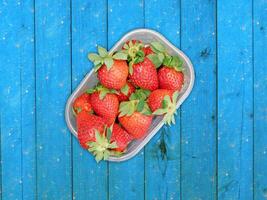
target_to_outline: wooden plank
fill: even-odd
[[[218,199],[240,199],[244,200],[253,198],[253,107],[253,99],[252,80],[253,76],[252,53],[252,5],[250,0],[234,0],[226,3],[222,1],[218,1],[218,92]]]
[[[181,126],[182,130],[181,153],[182,158],[181,169],[181,195],[182,199],[203,199],[207,200],[216,198],[216,25],[216,8],[215,1],[189,0],[181,0],[181,45],[182,49],[191,59],[195,69],[196,78],[194,88],[188,100],[181,106]]]
[[[267,130],[267,72],[267,60],[266,58],[267,52],[267,3],[265,0],[254,0],[254,17],[254,39],[253,37],[254,45],[254,200],[263,200],[267,198],[267,138],[266,132]]]
[[[2,190],[0,199],[35,199],[35,121],[34,102],[35,98],[34,79],[34,24],[33,1],[22,2],[18,1],[2,1],[0,7],[0,15],[1,19],[0,26],[1,30],[0,39],[0,61],[1,65],[0,72],[1,76],[0,85],[1,96],[0,100],[1,104],[1,119],[1,174],[2,182],[1,186]]]
[[[137,199],[140,200],[144,199],[144,156],[143,151],[136,156],[130,160],[120,163],[109,163],[109,199],[122,199],[133,200]],[[143,0],[132,0],[130,4],[128,1],[118,0],[112,0],[108,2],[108,47],[111,48],[117,40],[119,40],[124,34],[133,29],[142,27],[144,22],[143,11]]]
[[[65,1],[61,0],[57,1],[50,0],[46,1],[37,0],[35,3],[35,13],[36,43],[36,88],[37,138],[37,194],[40,199],[72,199],[71,143],[71,136],[67,130],[64,118],[64,109],[67,98],[71,91],[70,38],[70,1]]]
[[[21,132],[22,136],[21,140],[22,144],[22,184],[23,190],[22,199],[36,199],[36,147],[35,122],[35,69],[34,34],[34,1],[18,2],[21,6],[21,15],[22,23],[23,35],[19,38],[24,41],[22,42],[23,46],[22,47],[23,51],[21,53],[21,105]]]
[[[145,199],[180,199],[180,111],[179,109],[176,119],[176,124],[169,127],[166,126],[159,131],[145,148]],[[161,33],[176,46],[180,47],[180,0],[171,0],[161,1],[147,0],[145,3],[145,27],[153,29]]]
[[[20,38],[21,22],[20,20],[16,20],[20,13],[20,7],[14,2],[1,2],[1,21],[0,25],[1,29],[1,50],[0,63],[6,66],[0,68],[1,72],[4,76],[1,75],[1,96],[1,146],[2,180],[2,199],[22,199],[22,190],[21,177],[22,173],[21,162],[22,159],[21,154],[21,150],[22,146],[21,141],[21,84],[20,80],[21,66],[21,60],[19,56],[22,50],[20,45],[22,44]]]
[[[96,51],[96,45],[107,46],[107,0],[95,1],[79,0],[72,2],[72,84],[73,90],[82,79],[83,76],[91,70],[92,64],[88,61],[87,56],[88,52]],[[81,148],[76,139],[73,136],[73,198],[77,200],[80,199],[99,199],[103,200],[107,199],[107,189],[108,185],[107,172],[107,162],[102,162],[97,164],[92,156],[86,151]]]

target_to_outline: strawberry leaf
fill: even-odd
[[[121,102],[119,108],[119,113],[120,111],[119,117],[126,116],[124,115],[129,116],[130,116],[135,112],[136,108],[136,101],[128,101],[126,102]]]
[[[107,148],[114,149],[118,147],[116,143],[117,142],[113,142],[107,146],[109,147]]]
[[[159,109],[158,109],[151,114],[155,115],[162,115],[168,112],[168,110],[166,109],[161,108]]]
[[[106,49],[100,46],[98,46],[98,52],[100,56],[100,57],[104,58],[108,56],[108,53]]]
[[[126,85],[122,87],[120,91],[125,95],[127,96],[129,92],[129,88],[128,84],[124,84]]]
[[[163,65],[167,67],[175,69],[177,71],[183,71],[183,61],[177,56],[166,56],[163,61]]]
[[[101,68],[102,64],[100,63],[98,64],[96,64],[94,68],[95,73],[96,72]]]
[[[132,67],[133,63],[134,62],[130,62],[129,65],[129,74],[132,75],[133,73],[133,65]]]
[[[128,48],[129,50],[129,46],[126,42],[123,46],[123,48],[127,50]]]
[[[137,104],[136,111],[138,112],[142,112],[142,111],[144,108],[145,103],[144,100],[140,100]]]
[[[89,88],[91,89],[87,89],[86,92],[86,93],[91,94],[94,92],[95,92],[95,88]]]
[[[111,128],[108,128],[107,131],[107,138],[109,142],[112,134],[112,132]]]
[[[113,149],[117,148],[117,146],[115,142],[110,143],[109,139],[105,136],[105,130],[103,134],[100,134],[98,130],[95,130],[95,141],[91,141],[87,143],[89,147],[88,150],[90,152],[95,156],[95,160],[98,162],[101,160],[107,160],[111,154],[111,149]]]
[[[162,62],[160,59],[158,54],[150,54],[147,56],[149,59],[155,66],[157,68],[161,66]]]
[[[110,70],[110,69],[112,66],[114,62],[112,58],[110,57],[106,57],[104,60],[104,62],[108,70]]]
[[[102,100],[103,100],[108,93],[108,91],[107,90],[104,90],[100,91],[99,97],[101,101]]]
[[[148,96],[149,96],[151,92],[148,90],[140,89],[136,89],[134,93],[132,94],[131,95],[129,99],[132,100],[146,100]]]
[[[110,152],[108,151],[104,151],[103,155],[103,159],[106,160],[110,157]]]
[[[152,49],[155,53],[162,52],[166,52],[166,50],[164,46],[159,42],[152,42],[151,45]]]
[[[127,53],[122,52],[118,52],[116,53],[111,57],[117,60],[127,60],[128,55],[127,54]]]
[[[97,54],[95,53],[91,53],[89,54],[88,55],[88,59],[92,61],[93,62],[103,59]]]
[[[139,113],[141,113],[145,115],[151,115],[152,113],[147,103],[144,103],[143,110]]]

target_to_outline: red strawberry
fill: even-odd
[[[126,131],[117,124],[114,124],[113,127],[105,128],[104,132],[99,132],[97,129],[95,132],[95,140],[93,141],[88,142],[88,146],[89,146],[88,150],[94,155],[97,162],[98,162],[103,159],[106,160],[112,155],[113,156],[117,156],[122,154],[125,149],[126,149],[128,144],[133,140],[133,137],[129,135]]]
[[[128,145],[133,139],[133,137],[126,132],[122,127],[115,123],[113,126],[111,140],[110,138],[111,142],[116,142],[117,148],[116,147],[115,151],[123,152],[126,149]]]
[[[77,125],[78,135],[78,139],[80,143],[80,144],[83,148],[87,149],[88,147],[87,143],[91,141],[95,141],[95,130],[97,130],[102,133],[104,129],[105,123],[104,119],[100,117],[93,114],[88,114],[87,112],[83,111],[78,114],[76,119]]]
[[[153,63],[146,57],[145,57],[143,62],[141,62],[132,65],[132,74],[130,68],[130,79],[134,85],[138,86],[143,89],[152,90],[154,90],[158,88],[158,82],[157,71]]]
[[[90,102],[95,113],[102,117],[106,120],[107,124],[110,125],[114,122],[116,118],[118,113],[119,103],[118,96],[117,98],[116,94],[108,93],[107,89],[103,88],[99,87],[101,88],[96,88],[96,91],[91,94],[90,97]]]
[[[176,105],[178,94],[177,90],[175,93],[173,90],[159,89],[158,90],[154,90],[149,96],[147,102],[148,100],[148,104],[154,115],[163,115],[164,113],[164,117],[163,120],[168,124],[175,123],[175,119],[174,116],[176,113]]]
[[[129,82],[127,82],[125,86],[119,91],[118,95],[117,95],[120,102],[122,101],[126,101],[129,100],[130,95],[135,91],[135,87]]]
[[[133,137],[137,139],[140,138],[145,135],[145,134],[148,130],[152,122],[152,116],[145,115],[138,112],[134,112],[131,116],[127,116],[119,117],[119,121],[122,125]]]
[[[164,98],[166,95],[171,97],[173,93],[173,91],[171,90],[159,89],[152,91],[148,98],[148,104],[152,112],[153,112],[158,109],[161,108],[162,108],[162,102],[164,99]]]
[[[98,70],[98,77],[101,83],[101,84],[110,89],[120,89],[126,84],[126,80],[128,76],[128,66],[126,61],[128,56],[126,53],[122,52],[117,52],[113,55],[108,53],[107,50],[102,47],[98,46],[98,51],[99,55],[94,53],[89,54],[88,57],[92,62],[94,62],[96,73]]]
[[[152,122],[152,118],[151,112],[148,106],[144,101],[132,100],[133,101],[123,102],[120,105],[120,113],[118,119],[121,124],[127,131],[130,134],[136,139],[140,138],[145,135],[149,128]]]
[[[82,111],[85,111],[89,113],[93,112],[89,99],[90,95],[87,93],[85,93],[81,95],[77,98],[75,100],[73,104],[73,109],[75,113],[76,114],[77,114]]]
[[[183,85],[184,81],[184,76],[182,72],[180,71],[176,71],[175,69],[164,66],[158,71],[159,86],[160,88],[165,89],[172,90],[176,90],[180,91]]]
[[[150,46],[145,46],[147,47],[143,47],[143,52],[144,50],[145,55],[153,54],[154,53]]]
[[[114,62],[110,69],[107,68],[106,65],[103,65],[98,71],[98,78],[102,85],[110,89],[120,89],[126,84],[126,80],[128,76],[128,66],[126,61],[122,60],[114,60]]]

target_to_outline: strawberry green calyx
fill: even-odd
[[[151,115],[152,113],[147,103],[143,100],[131,100],[129,101],[121,102],[119,109],[119,117],[126,116],[131,116],[134,112],[138,112],[145,115]]]
[[[107,132],[105,129],[103,134],[100,134],[98,130],[95,130],[95,141],[91,141],[87,143],[89,147],[88,150],[90,152],[95,156],[95,159],[97,163],[102,160],[107,160],[112,154],[113,156],[113,152],[117,147],[117,146],[116,142],[111,142],[110,139],[112,131],[109,127],[107,130]],[[105,134],[106,131],[107,133],[107,137]],[[109,133],[109,137],[108,135]]]
[[[125,95],[127,96],[129,92],[129,88],[130,89],[128,85],[129,84],[124,84],[126,85],[122,87],[120,91]]]
[[[150,95],[151,91],[143,89],[136,89],[134,93],[132,94],[131,95],[129,99],[132,100],[143,100],[145,101],[148,97]]]
[[[155,53],[153,54],[149,54],[147,57],[152,61],[156,68],[160,67],[162,64],[165,57],[169,55],[168,54],[164,46],[159,42],[153,42],[150,44],[152,51]]]
[[[92,53],[88,54],[88,59],[94,63],[94,69],[96,73],[104,63],[109,71],[110,67],[111,68],[114,62],[113,59],[120,60],[127,60],[127,54],[121,51],[117,52],[114,54],[108,53],[108,51],[104,48],[100,46],[98,46],[98,54],[94,53]]]
[[[113,89],[109,89],[101,85],[97,85],[95,88],[91,88],[86,91],[87,93],[91,94],[95,92],[100,92],[99,98],[102,100],[104,99],[107,94],[118,94],[118,92],[117,91]]]
[[[134,41],[134,43],[131,39],[129,42],[124,44],[123,46],[124,52],[126,52],[129,57],[133,60],[136,56],[138,56],[139,51],[142,49],[144,45],[140,42],[138,41]]]
[[[155,115],[162,115],[164,114],[163,120],[165,123],[166,124],[171,125],[171,123],[175,124],[175,117],[173,117],[177,114],[176,105],[177,100],[178,96],[178,91],[174,92],[172,96],[172,101],[169,95],[167,95],[165,96],[163,101],[162,102],[162,108],[161,108],[158,109],[151,114]]]
[[[126,53],[128,57],[129,67],[129,73],[132,74],[133,72],[132,64],[136,64],[144,61],[145,54],[143,50],[144,45],[141,42],[137,41],[133,42],[131,39],[129,42],[124,44],[123,47],[124,50],[122,52]]]
[[[152,42],[151,45],[152,50],[154,53],[147,56],[153,63],[156,67],[157,68],[161,66],[163,63],[163,65],[174,69],[177,71],[182,71],[183,69],[183,61],[177,56],[173,56],[169,55],[165,48],[161,43],[157,42]]]
[[[183,71],[183,61],[177,56],[166,56],[163,61],[163,64],[165,67],[172,68],[177,71],[180,72],[178,71]]]

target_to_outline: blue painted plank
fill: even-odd
[[[145,148],[145,199],[180,199],[180,111],[179,109],[176,119],[176,124],[169,127],[166,126],[159,131]],[[145,0],[145,27],[153,29],[161,33],[176,46],[180,46],[180,0],[167,0],[163,1]]]
[[[1,95],[0,99],[1,105],[1,146],[2,180],[2,199],[22,199],[22,188],[21,179],[22,175],[21,160],[21,150],[22,146],[21,141],[21,84],[20,80],[21,66],[20,58],[21,48],[20,32],[21,28],[21,21],[16,20],[19,15],[20,7],[17,2],[1,2],[1,21],[0,25],[1,29],[1,57],[0,55],[1,62],[1,66],[6,66],[0,68],[1,72]]]
[[[71,144],[70,135],[65,124],[64,115],[64,109],[67,98],[71,91],[71,78],[70,35],[70,1],[55,1],[51,0],[45,1],[38,0],[35,2],[36,54],[36,91],[37,139],[37,194],[39,199],[71,199],[72,195]]]
[[[216,198],[216,25],[216,8],[215,1],[205,0],[181,0],[181,45],[182,49],[191,59],[194,66],[196,78],[194,88],[188,100],[181,106],[181,125],[182,131],[181,135],[182,139],[181,144],[181,180],[182,199],[203,199],[207,200]]]
[[[254,200],[262,200],[267,199],[267,137],[266,133],[267,129],[267,70],[267,61],[266,57],[267,53],[267,0],[254,0],[254,39],[253,37],[254,43]]]
[[[35,93],[34,84],[34,24],[33,1],[22,2],[18,1],[2,1],[0,7],[0,15],[1,19],[0,26],[1,30],[0,37],[0,61],[1,65],[0,72],[1,76],[0,85],[1,96],[0,100],[1,106],[1,177],[2,182],[1,187],[3,191],[1,191],[1,198],[6,199],[35,199],[35,123],[34,100]]]
[[[34,47],[34,1],[28,1],[22,2],[18,1],[18,4],[21,5],[21,10],[20,17],[22,21],[22,34],[20,37],[22,45],[21,60],[21,107],[21,122],[22,162],[21,160],[22,168],[22,183],[23,191],[22,198],[28,200],[36,198],[36,151],[35,118],[35,61],[34,54],[35,56]]]
[[[218,1],[218,92],[218,199],[237,199],[248,200],[253,198],[253,107],[253,99],[252,80],[253,76],[252,53],[252,5],[250,0],[234,0],[227,3],[222,1]]]
[[[119,163],[109,163],[109,199],[113,200],[120,199],[134,200],[136,199],[140,200],[144,199],[144,156],[143,151],[136,156],[130,160],[125,162]],[[142,0],[134,0],[130,2],[121,0],[112,0],[108,2],[108,47],[111,48],[117,40],[119,40],[124,34],[133,29],[142,27],[144,22],[143,13],[143,4]]]
[[[96,45],[107,46],[107,0],[95,1],[79,0],[72,2],[72,84],[74,90],[78,83],[82,80],[83,76],[91,70],[92,64],[88,61],[87,56],[88,52],[96,51]],[[107,162],[102,162],[97,164],[92,156],[85,150],[81,148],[75,137],[73,137],[73,196],[76,200],[83,199],[99,199],[103,200],[107,199],[107,189],[108,185],[107,170]]]

